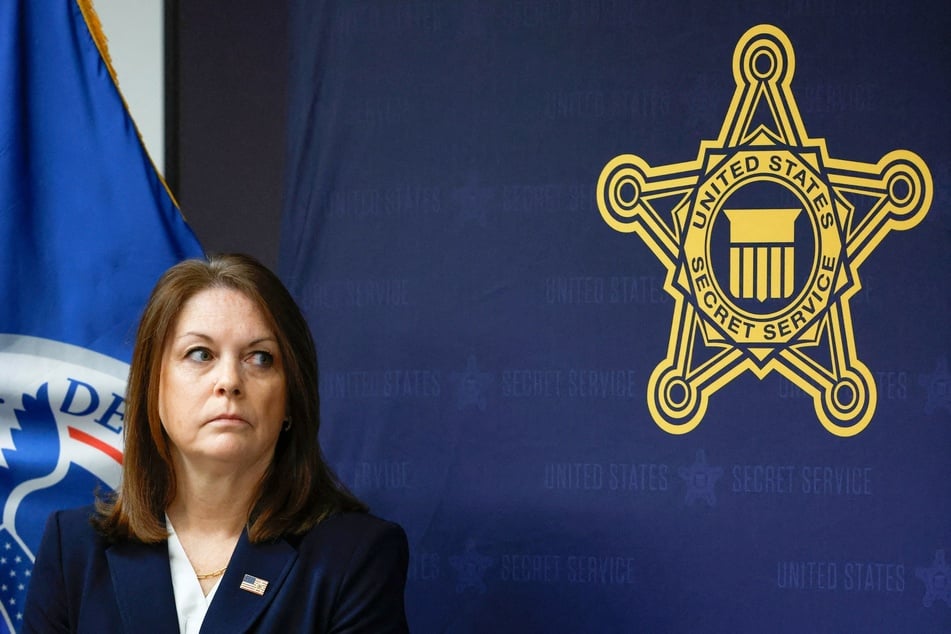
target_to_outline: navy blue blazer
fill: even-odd
[[[302,536],[264,544],[250,544],[246,532],[241,536],[203,623],[201,633],[408,632],[403,600],[408,560],[408,543],[400,526],[366,514],[348,513],[329,518]],[[107,543],[90,524],[92,507],[55,512],[48,520],[36,560],[27,595],[22,633],[41,632],[167,634],[179,632],[166,542],[150,545],[133,542]],[[262,596],[239,588],[246,573],[268,582]]]

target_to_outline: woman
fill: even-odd
[[[49,520],[36,559],[24,613],[24,632],[314,632],[407,632],[403,599],[408,556],[406,536],[400,527],[367,514],[365,506],[345,490],[323,460],[318,439],[317,357],[306,319],[276,276],[249,256],[227,255],[179,263],[166,272],[153,290],[138,329],[127,388],[123,477],[118,491],[92,507],[54,513]]]

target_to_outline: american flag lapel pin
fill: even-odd
[[[245,574],[240,585],[240,589],[259,595],[263,595],[269,582],[267,580],[261,579],[249,574]]]

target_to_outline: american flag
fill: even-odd
[[[21,547],[18,541],[12,538],[5,528],[0,533],[0,600],[6,613],[14,628],[18,629],[22,620],[22,608],[25,600],[26,590],[32,571],[33,565],[32,559]],[[0,615],[0,630],[3,630],[3,617]]]
[[[245,574],[240,585],[240,589],[248,591],[258,595],[263,595],[268,584],[267,580],[260,579],[250,574]]]

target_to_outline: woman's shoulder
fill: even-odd
[[[63,544],[102,544],[102,537],[93,525],[92,521],[96,514],[95,505],[89,505],[57,510],[53,511],[48,517],[45,525],[44,534],[56,535]]]
[[[398,550],[408,549],[405,531],[399,524],[368,513],[358,512],[344,512],[328,517],[313,527],[301,537],[301,544],[302,549],[315,548],[332,548],[336,550],[359,550],[367,548],[379,547],[389,544]]]
[[[85,566],[91,561],[97,561],[109,545],[94,527],[91,521],[96,512],[94,505],[52,511],[47,519],[39,547],[39,552],[53,557],[64,566],[71,565]]]
[[[308,534],[318,534],[323,536],[340,535],[366,536],[375,534],[398,533],[403,533],[402,527],[396,523],[365,512],[342,512],[330,516],[313,527]]]
[[[82,519],[80,518],[91,519],[96,513],[96,505],[91,503],[85,505],[60,509],[53,512],[53,514],[63,517],[68,517],[72,519]]]
[[[318,571],[321,576],[330,579],[350,579],[355,588],[364,588],[368,596],[373,593],[363,586],[372,582],[401,588],[405,582],[409,558],[409,548],[406,533],[400,525],[367,513],[348,512],[334,515],[322,521],[301,537],[301,541],[296,545],[298,556],[303,564],[302,570]]]

